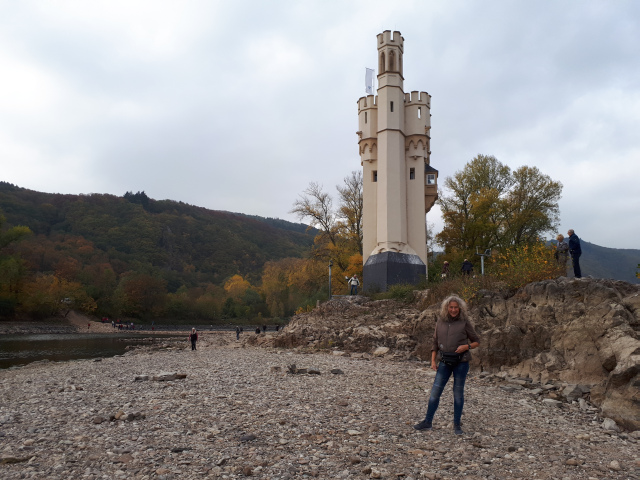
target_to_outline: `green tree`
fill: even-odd
[[[558,202],[561,196],[562,184],[541,173],[537,168],[524,166],[512,172],[509,167],[501,163],[493,156],[478,155],[461,170],[455,173],[453,177],[447,177],[444,182],[445,192],[441,192],[438,201],[443,212],[444,228],[436,237],[438,243],[444,246],[447,253],[458,252],[473,252],[475,247],[488,248],[498,247],[504,249],[537,241],[544,233],[552,232],[557,228],[559,211]]]
[[[18,303],[18,295],[20,291],[20,283],[24,279],[26,272],[23,260],[17,255],[11,255],[3,252],[11,245],[15,243],[32,233],[28,227],[22,226],[15,226],[3,232],[2,228],[6,220],[4,216],[0,213],[0,316],[10,316],[14,314],[16,306]]]

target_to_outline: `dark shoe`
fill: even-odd
[[[461,428],[461,425],[454,425],[454,431],[455,435],[463,435],[464,432],[463,431]]]
[[[423,421],[413,426],[414,429],[419,431],[426,430],[431,430],[432,428],[432,423],[430,422],[426,422],[424,419]]]

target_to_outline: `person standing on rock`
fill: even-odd
[[[236,340],[239,341],[240,333],[240,328],[241,327],[237,326],[235,332],[236,330]]]
[[[195,328],[192,328],[192,330],[189,336],[189,339],[191,343],[192,351],[195,350],[196,350],[196,343],[198,339],[198,335]]]
[[[570,254],[573,262],[573,266],[575,278],[582,278],[579,262],[579,258],[581,255],[581,247],[580,240],[572,228],[568,230],[569,240],[568,245]]]
[[[456,296],[450,296],[442,302],[433,338],[431,361],[431,368],[437,372],[431,391],[425,419],[412,427],[417,430],[431,430],[433,418],[438,407],[441,395],[449,379],[453,375],[454,416],[453,421],[455,435],[462,435],[461,418],[464,402],[464,387],[471,357],[470,350],[479,346],[479,338],[468,317],[467,306],[463,300]],[[438,365],[435,361],[439,353],[440,360]]]
[[[555,255],[558,265],[563,268],[563,275],[566,275],[566,267],[568,262],[569,250],[569,245],[564,241],[564,237],[561,233],[557,237],[557,245]]]
[[[467,259],[465,259],[461,267],[461,271],[463,275],[471,275],[471,274],[473,270],[473,264]]]
[[[357,295],[357,290],[360,283],[356,274],[354,274],[348,282],[348,283],[350,287],[350,295]]]

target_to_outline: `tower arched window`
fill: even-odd
[[[379,62],[379,69],[378,69],[380,74],[385,73],[386,69],[385,60],[385,56],[384,52],[382,52],[380,53]]]
[[[395,55],[394,51],[390,51],[389,54],[389,71],[394,72],[392,71],[396,71],[395,60]]]

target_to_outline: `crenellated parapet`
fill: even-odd
[[[361,97],[358,101],[358,110],[359,114],[362,110],[366,109],[377,108],[377,96],[373,95],[367,95],[369,96]]]
[[[400,33],[396,31],[392,33],[391,31],[387,30],[377,36],[378,40],[378,79],[380,88],[387,85],[399,86],[402,87],[401,81],[403,74],[403,50],[404,40]]]
[[[385,31],[377,35],[378,49],[385,45],[391,45],[399,47],[403,52],[404,39],[399,31],[397,31],[385,30]]]
[[[364,140],[377,138],[378,122],[378,108],[377,103],[378,97],[373,95],[369,95],[358,100],[358,126],[359,144]]]
[[[405,93],[405,105],[417,105],[430,107],[431,100],[431,96],[426,92],[417,91],[413,91],[409,93]]]
[[[404,122],[404,132],[407,137],[416,135],[425,136],[430,128],[430,108],[431,98],[429,94],[425,92],[413,91],[414,92],[404,94],[404,107],[405,111]]]

